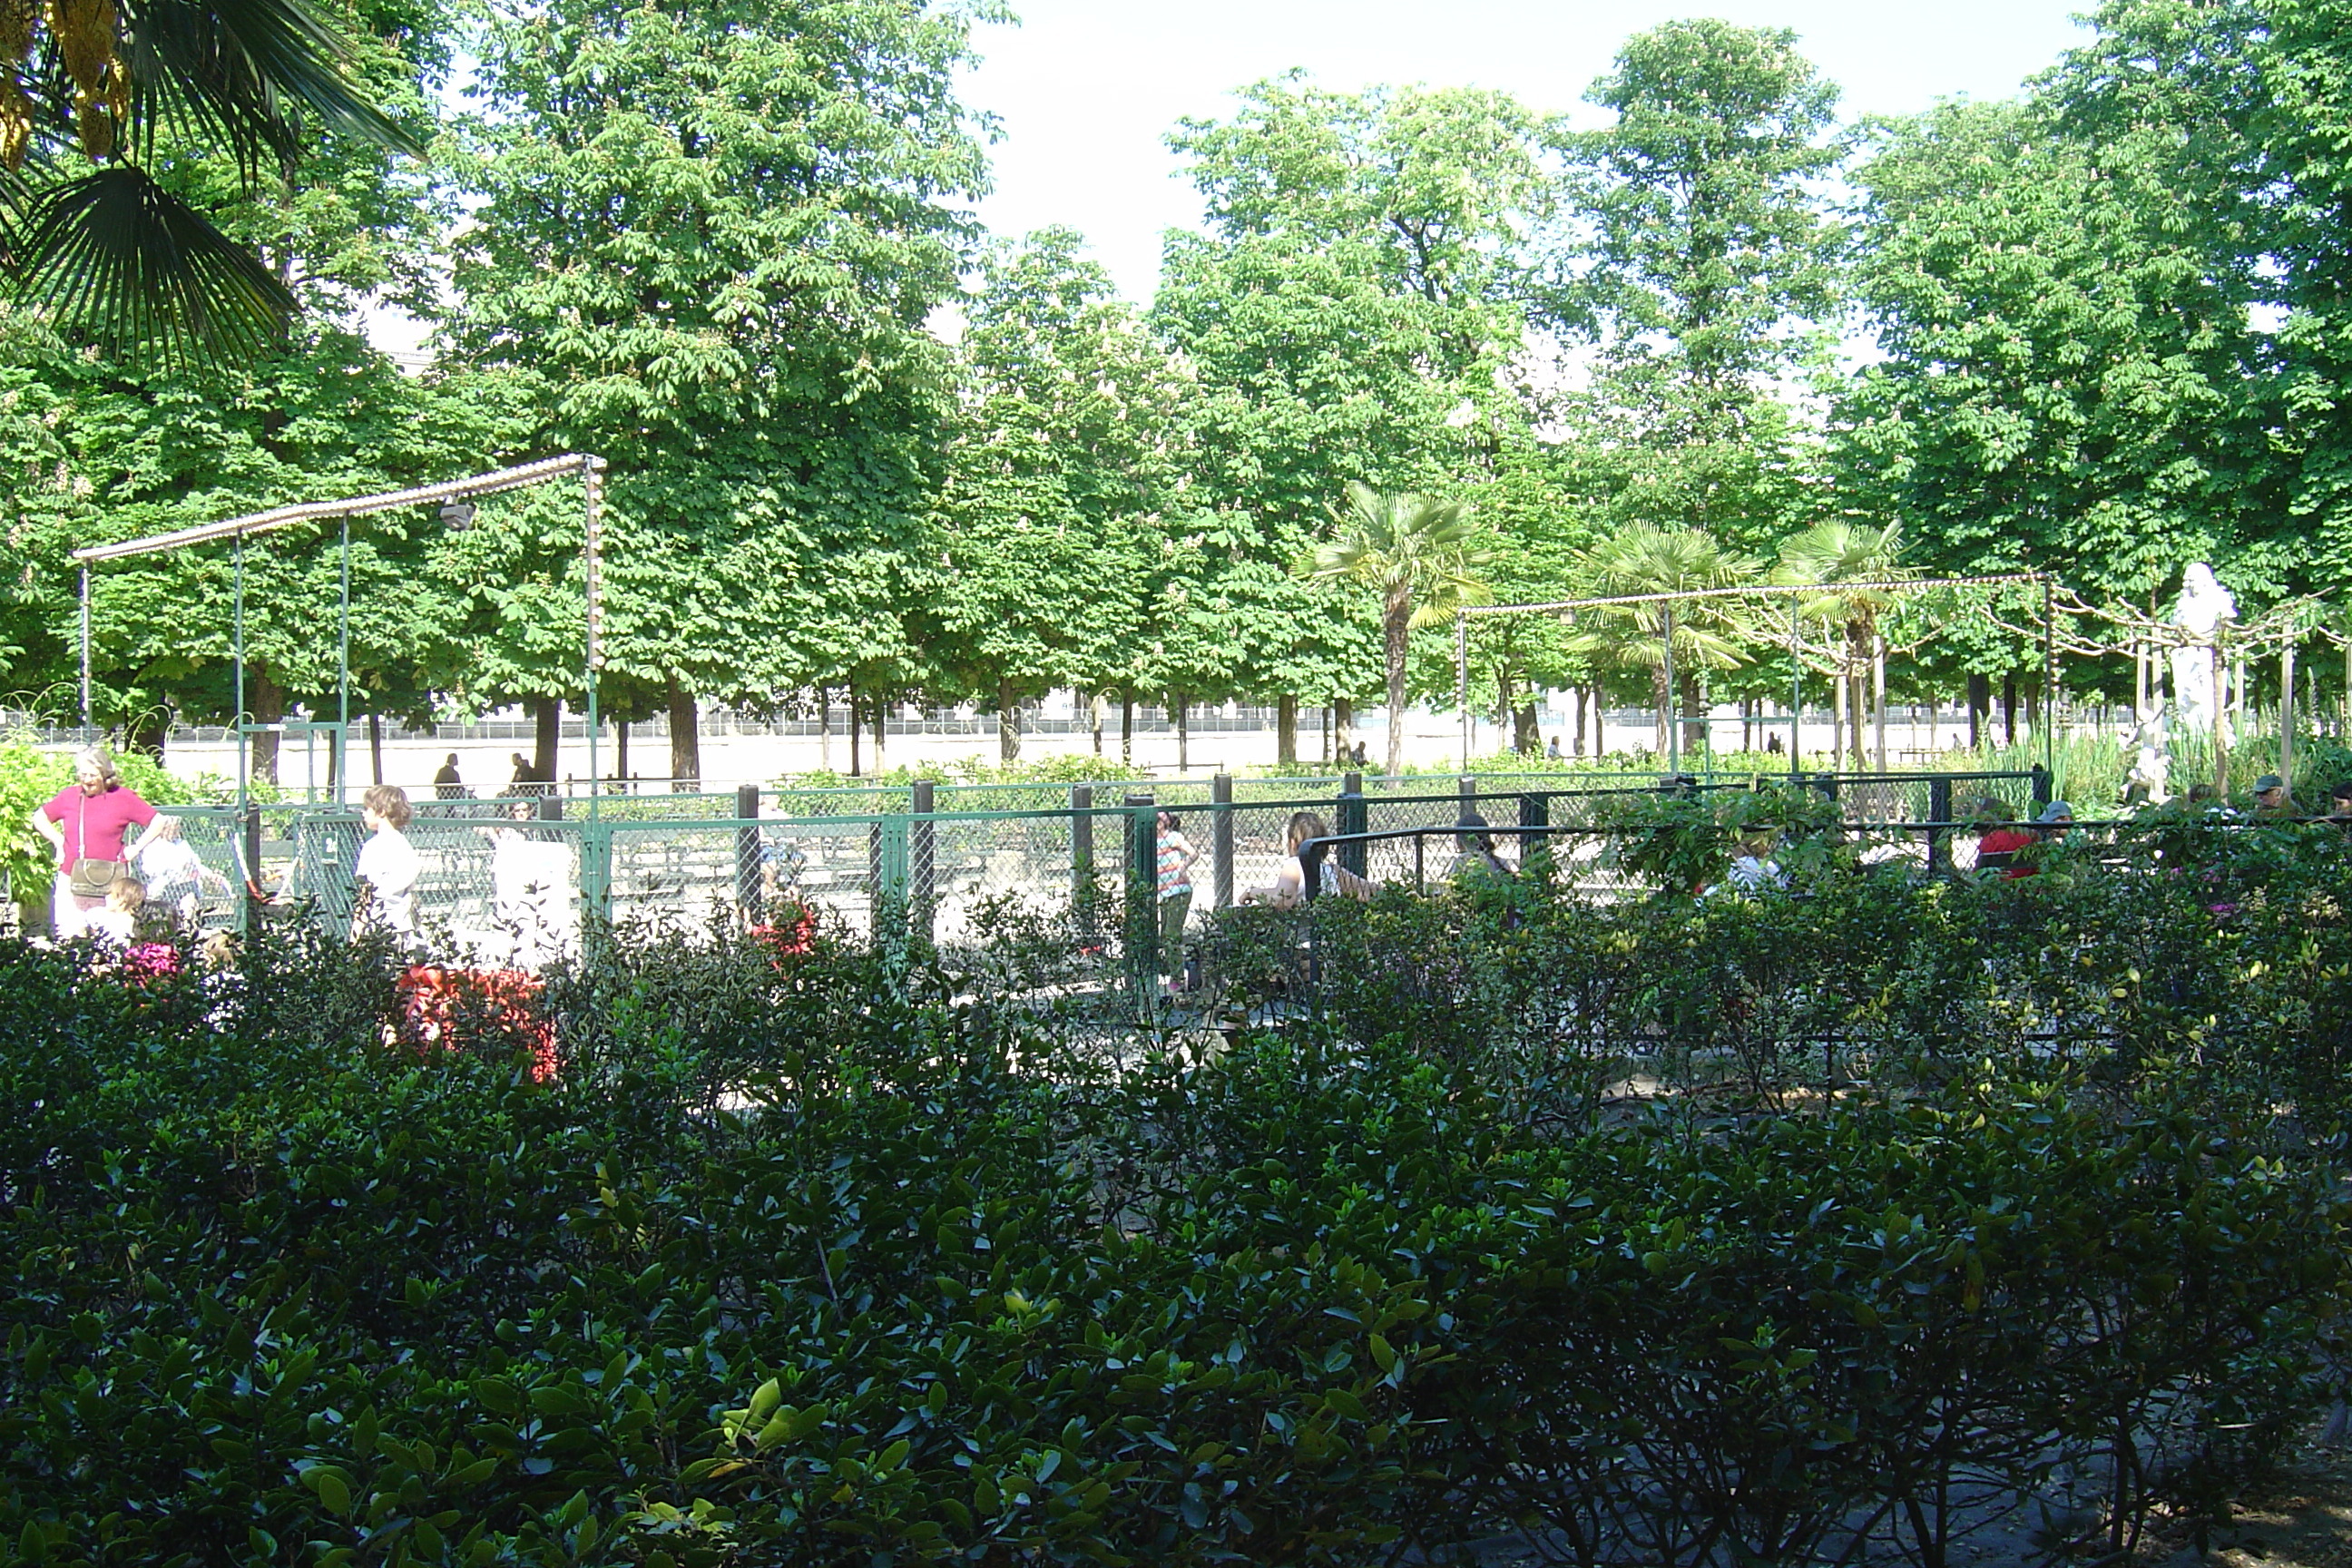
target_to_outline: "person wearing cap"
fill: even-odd
[[[2031,868],[2016,865],[2017,853],[2037,842],[2032,833],[2011,823],[2009,805],[1995,796],[1986,795],[1972,811],[1972,824],[1979,833],[1975,865],[1979,871],[1997,871],[2009,879],[2031,874]]]
[[[2331,790],[2331,809],[2326,819],[2352,836],[2352,777],[2337,783]]]
[[[2254,785],[2255,802],[2258,816],[2268,817],[2284,816],[2293,813],[2294,804],[2285,780],[2276,773],[2265,773],[2257,779]]]

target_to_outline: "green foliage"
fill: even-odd
[[[1435,1552],[1530,1517],[1558,1527],[1587,1563],[1614,1542],[1669,1562],[1714,1539],[1762,1557],[1807,1554],[1860,1517],[1935,1531],[1953,1477],[2039,1489],[2063,1468],[2125,1477],[2095,1516],[2126,1532],[2160,1499],[2213,1501],[2326,1394],[2309,1340],[2340,1308],[2345,1213],[2326,1145],[2273,1113],[2256,1056],[2053,1058],[1984,992],[1989,953],[2011,978],[2088,996],[2150,933],[2092,934],[2087,963],[2055,965],[2010,914],[2083,912],[2046,888],[1915,888],[1871,880],[1839,897],[1602,910],[1568,900],[1329,904],[1325,964],[1351,977],[1323,1023],[1243,1039],[1208,1068],[1152,1057],[1106,1071],[1098,1024],[1041,1010],[1015,951],[908,961],[824,931],[790,961],[755,945],[619,937],[593,971],[549,977],[562,1070],[533,1079],[529,1032],[491,1013],[426,1055],[397,1040],[388,955],[265,931],[228,970],[131,984],[62,952],[0,947],[0,1254],[9,1260],[0,1527],[20,1554],[65,1563],[273,1555],[297,1541],[326,1554],[530,1563],[941,1560],[1348,1562],[1405,1543]],[[1931,1074],[1787,1118],[1593,1113],[1616,1070],[1606,1020],[1632,1008],[1695,1042],[1738,1040],[1726,973],[1765,963],[1774,1005],[1914,1019]],[[2294,977],[2253,973],[2290,952],[2284,918],[2248,925],[2211,1046],[2255,1007],[2275,1047],[2336,1026],[2287,1011]],[[2264,873],[2282,902],[2310,875],[2291,854]]]

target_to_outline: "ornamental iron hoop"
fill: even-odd
[[[2055,754],[2053,746],[2055,660],[2053,627],[2053,579],[2042,572],[1958,577],[1877,580],[1803,584],[1770,584],[1594,597],[1527,605],[1457,605],[1456,610],[1457,700],[1461,714],[1461,768],[1469,769],[1473,721],[1468,695],[1468,623],[1471,616],[1539,614],[1574,615],[1578,610],[1656,604],[1662,606],[1665,634],[1663,650],[1667,689],[1668,774],[1680,773],[1680,727],[1672,669],[1673,605],[1685,602],[1753,597],[1817,596],[1841,591],[1864,590],[1907,592],[2018,583],[2038,583],[2042,587],[2044,681],[2042,738],[2047,767]],[[1792,679],[1801,693],[1801,679],[1792,621],[1790,646]],[[1793,718],[1790,752],[1793,773],[1798,751]],[[1801,699],[1792,700],[1792,715],[1801,708]]]
[[[246,538],[331,519],[340,522],[338,720],[335,760],[336,804],[341,805],[348,774],[346,747],[349,710],[350,519],[423,505],[463,500],[541,484],[577,473],[583,487],[584,679],[592,817],[596,815],[600,772],[598,746],[598,671],[601,667],[601,517],[605,458],[576,452],[458,479],[352,498],[296,504],[143,538],[77,549],[69,556],[79,566],[81,720],[86,733],[92,730],[91,643],[91,565],[97,563],[167,552],[226,539],[234,542],[233,659],[235,664],[237,745],[237,805],[241,813],[247,803],[248,784],[245,738],[244,558]]]

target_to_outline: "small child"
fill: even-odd
[[[111,946],[126,950],[138,939],[140,921],[146,901],[144,884],[133,875],[119,874],[110,886],[103,907],[89,915],[89,932]]]

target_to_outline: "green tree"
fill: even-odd
[[[1390,489],[1450,489],[1493,468],[1503,428],[1525,422],[1522,405],[1498,384],[1526,339],[1516,238],[1549,208],[1539,122],[1507,97],[1466,90],[1331,93],[1291,76],[1247,88],[1226,121],[1187,121],[1170,142],[1189,159],[1208,208],[1206,235],[1171,235],[1152,324],[1192,374],[1182,437],[1190,471],[1184,539],[1198,537],[1202,577],[1188,581],[1186,614],[1229,614],[1222,637],[1235,689],[1315,700],[1350,699],[1379,680],[1380,658],[1329,596],[1289,570],[1311,548],[1334,489],[1350,479]]]
[[[1402,767],[1410,631],[1415,627],[1434,625],[1485,592],[1477,574],[1491,561],[1490,552],[1471,545],[1473,530],[1466,508],[1460,503],[1441,503],[1411,492],[1381,494],[1360,483],[1350,483],[1338,536],[1316,547],[1310,575],[1318,580],[1369,587],[1379,595],[1388,721],[1387,772],[1394,776]]]
[[[1574,420],[1602,502],[1614,520],[1704,527],[1752,549],[1780,532],[1808,502],[1800,483],[1804,430],[1782,399],[1781,380],[1822,351],[1819,323],[1835,310],[1839,229],[1825,213],[1818,189],[1841,160],[1832,132],[1836,92],[1798,51],[1793,33],[1697,19],[1673,23],[1631,38],[1589,97],[1615,114],[1611,126],[1561,139],[1569,168],[1569,225],[1556,238],[1543,317],[1560,333],[1598,342],[1591,394],[1576,402]]]
[[[72,711],[76,667],[75,580],[67,554],[77,545],[189,526],[269,505],[444,478],[500,445],[492,389],[404,376],[355,331],[360,310],[380,299],[424,309],[431,290],[432,241],[445,211],[419,174],[376,146],[313,136],[298,179],[273,188],[248,187],[233,158],[166,129],[158,134],[157,176],[216,217],[232,241],[257,253],[310,319],[291,342],[240,368],[74,349],[37,316],[13,314],[0,338],[0,367],[20,458],[0,487],[20,568],[0,613],[0,637],[16,649],[7,678],[53,711]],[[153,747],[173,714],[216,721],[234,717],[227,547],[109,566],[97,573],[93,623],[96,718]],[[419,711],[431,704],[419,681],[451,618],[420,584],[439,530],[395,518],[355,528],[353,658],[356,710]],[[315,531],[258,539],[248,548],[248,715],[274,721],[299,701],[321,713],[334,688],[335,638],[317,635],[336,597],[334,559]],[[357,65],[365,86],[421,138],[432,124],[427,88],[446,63],[445,18],[434,7],[388,4],[362,8]],[[254,748],[263,776],[274,769],[274,739],[264,734]]]
[[[667,694],[676,776],[698,776],[698,696],[772,705],[782,694],[842,681],[874,702],[920,683],[924,665],[903,618],[918,585],[949,379],[943,349],[924,327],[932,308],[950,296],[972,225],[959,206],[984,186],[984,159],[953,89],[975,11],[882,0],[769,6],[561,1],[492,22],[481,55],[486,112],[466,125],[457,169],[479,204],[457,249],[452,345],[468,364],[508,368],[535,384],[540,449],[590,448],[614,460],[608,658],[620,678]],[[536,667],[526,625],[501,629],[511,695],[566,696],[577,679]]]
[[[989,253],[958,356],[966,379],[938,513],[944,566],[926,590],[944,655],[964,685],[997,705],[1003,760],[1017,758],[1019,701],[1061,685],[1092,692],[1129,685],[1134,677],[1152,576],[1159,565],[1157,512],[1168,485],[1163,430],[1172,371],[1073,230],[1049,229]]]

